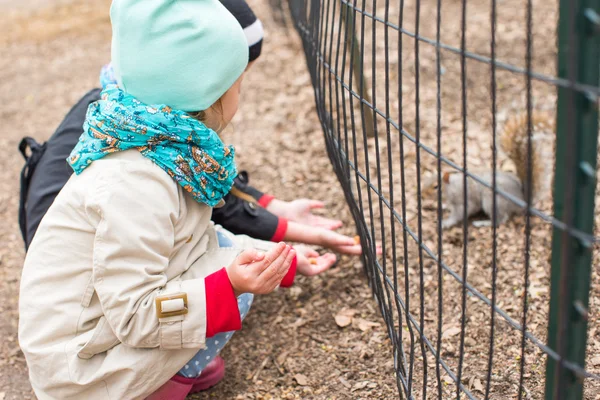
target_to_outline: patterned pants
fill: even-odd
[[[177,374],[188,378],[194,378],[200,376],[202,371],[220,352],[233,335],[234,331],[216,334],[218,335],[206,339],[206,348],[199,351]],[[253,294],[245,293],[238,297],[238,307],[242,321],[249,311],[253,300]],[[233,247],[233,241],[224,233],[217,230],[218,239],[220,247]]]

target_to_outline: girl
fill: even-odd
[[[233,233],[249,235],[255,238],[277,242],[283,240],[317,245],[343,253],[359,255],[362,251],[360,244],[354,243],[354,239],[331,231],[342,226],[341,221],[333,220],[312,214],[312,209],[324,207],[322,203],[314,200],[300,199],[289,202],[285,202],[257,190],[248,184],[248,176],[243,170],[234,181],[235,190],[226,195],[224,206],[213,210],[212,220]],[[19,220],[23,237],[27,248],[30,244],[42,218],[73,171],[65,161],[81,135],[87,109],[90,104],[100,99],[100,89],[94,89],[84,96],[67,115],[53,136],[42,146],[30,138],[25,138],[20,148],[25,156],[28,147],[32,156],[26,156],[27,162],[22,175],[21,190],[21,203]],[[222,4],[230,11],[244,30],[249,50],[248,70],[261,54],[263,32],[261,23],[244,0],[221,0]],[[101,80],[102,86],[117,83],[111,64],[102,69]],[[318,264],[336,261],[332,253],[323,258],[312,252]]]
[[[223,144],[217,134],[234,116],[249,52],[240,26],[217,0],[114,0],[110,11],[113,30],[112,57],[120,86],[108,86],[99,101],[90,105],[82,137],[68,159],[74,172],[44,217],[27,253],[21,282],[19,340],[28,363],[32,386],[39,399],[183,399],[190,391],[208,388],[223,377],[223,363],[216,355],[241,324],[255,294],[264,294],[293,283],[296,267],[300,273],[316,272],[296,263],[296,251],[283,243],[273,244],[231,234],[210,223],[212,207],[219,204],[232,185],[236,173],[233,149]]]

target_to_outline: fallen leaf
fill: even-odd
[[[596,356],[591,359],[591,361],[594,367],[595,366],[599,366],[600,364],[600,356]]]
[[[461,328],[459,327],[453,327],[444,331],[442,335],[442,339],[452,337],[460,333],[461,332]]]
[[[352,321],[355,321],[357,328],[364,332],[370,329],[371,327],[380,326],[381,324],[379,323],[368,321],[364,319],[360,318],[356,318]]]
[[[272,327],[277,324],[283,321],[283,317],[280,315],[278,315],[273,321],[271,324],[271,328]]]
[[[4,392],[0,392],[0,400],[4,400],[6,393]]]
[[[301,317],[300,317],[293,323],[288,325],[288,328],[293,328],[293,329],[301,327],[308,323],[309,322]]]
[[[338,315],[343,315],[351,317],[358,313],[358,310],[354,309],[344,308],[338,312]]]
[[[344,386],[348,389],[352,388],[351,387],[350,383],[342,377],[339,377],[339,380],[342,384]]]
[[[447,384],[454,384],[454,381],[450,376],[446,375],[443,380]]]
[[[282,352],[284,353],[279,354],[276,360],[278,364],[283,365],[287,359],[288,353],[287,351]]]
[[[347,316],[343,315],[336,315],[335,317],[335,321],[338,326],[343,328],[351,324],[352,322],[352,317]]]
[[[363,381],[355,384],[353,388],[351,390],[352,392],[363,389],[369,384],[369,381]]]
[[[478,391],[483,393],[484,392],[484,388],[480,380],[481,379],[476,378],[473,383],[473,388]]]
[[[345,327],[351,324],[352,322],[353,316],[359,311],[352,309],[342,308],[344,309],[340,310],[334,318],[336,323],[339,327]]]
[[[305,375],[301,374],[298,374],[294,375],[294,378],[299,385],[303,386],[307,386],[308,384],[308,379]]]
[[[373,382],[370,383],[366,386],[371,389],[373,389],[377,387],[378,386],[377,383]]]

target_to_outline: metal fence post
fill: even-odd
[[[598,128],[598,97],[592,92],[585,93],[580,87],[575,87],[575,83],[599,87],[600,47],[600,0],[560,0],[560,12],[558,34],[558,76],[568,81],[570,85],[559,87],[558,94],[556,137],[556,162],[554,192],[554,215],[570,229],[554,228],[552,246],[551,291],[548,345],[560,356],[558,361],[548,355],[546,375],[546,400],[554,399],[579,400],[583,398],[583,387],[586,343],[588,299],[591,273],[594,219],[594,199],[595,195]]]
[[[343,0],[341,3],[341,15],[342,21],[346,24],[346,28],[348,33],[348,40],[347,45],[351,55],[353,69],[353,73],[356,83],[363,90],[359,94],[361,98],[361,109],[364,109],[364,104],[362,104],[362,100],[371,103],[367,82],[364,76],[363,67],[361,60],[360,43],[356,33],[354,15],[354,11],[350,3],[351,0],[347,0],[346,4]],[[370,137],[374,137],[374,113],[370,108],[364,111],[366,136]]]

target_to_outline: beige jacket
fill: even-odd
[[[39,399],[143,399],[169,379],[200,349],[204,347],[206,327],[204,278],[232,262],[242,248],[254,247],[267,250],[271,244],[240,236],[234,238],[238,249],[219,248],[211,218],[212,209],[195,201],[161,169],[136,151],[132,150],[111,155],[95,162],[79,176],[73,175],[56,199],[41,223],[26,258],[21,282],[19,340],[29,366],[31,383]],[[180,300],[155,303],[156,298],[175,293],[186,293],[187,306]],[[156,307],[179,314],[187,308],[187,314],[158,318]]]

